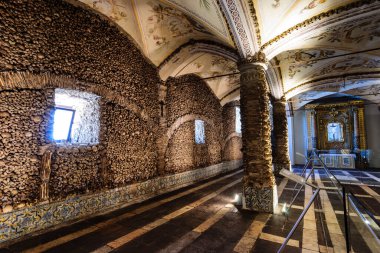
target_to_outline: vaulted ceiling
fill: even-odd
[[[270,62],[268,77],[273,96],[278,98],[284,95],[297,108],[313,100],[336,93],[342,93],[360,96],[378,103],[379,99],[372,94],[379,91],[380,59],[380,50],[373,50],[380,46],[380,1],[327,0],[142,0],[69,0],[77,2],[104,16],[119,26],[121,30],[128,34],[146,57],[159,68],[159,72],[162,79],[193,73],[205,79],[222,104],[239,98],[239,77],[236,62],[260,51],[264,52]]]

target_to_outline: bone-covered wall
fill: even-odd
[[[38,169],[41,165],[40,159],[38,155],[40,146],[46,143],[46,136],[48,123],[47,118],[54,96],[52,90],[20,90],[16,91],[0,91],[0,195],[1,205],[4,207],[8,205],[17,205],[21,207],[28,203],[35,201],[38,197],[38,188],[39,182]]]
[[[222,159],[222,113],[220,103],[206,83],[194,74],[167,80],[167,116],[165,131],[160,130],[159,86],[162,82],[158,75],[157,68],[150,64],[125,34],[121,33],[117,28],[96,14],[61,0],[16,0],[0,2],[0,176],[0,212],[7,212],[40,202],[41,171],[44,166],[42,160],[47,151],[52,152],[48,183],[49,201],[58,201],[77,194],[88,194],[147,180],[162,175],[192,170],[219,163]],[[56,88],[88,92],[99,96],[99,143],[89,143],[57,144],[52,141],[52,134],[54,107],[54,92]],[[169,129],[174,130],[165,143],[165,170],[159,174],[157,169],[158,157],[157,139],[168,134]],[[194,121],[197,117],[205,121],[206,143],[199,145],[194,143]],[[194,118],[190,121],[179,123],[181,119],[189,116]]]
[[[167,127],[173,126],[176,122],[181,122],[169,138],[165,154],[166,165],[165,170],[170,173],[176,173],[221,162],[221,107],[218,100],[211,90],[203,80],[197,76],[193,75],[186,75],[176,78],[171,78],[166,82],[167,88]],[[195,119],[204,120],[205,136],[205,144],[199,144],[195,143]],[[186,119],[182,124],[182,119]]]
[[[242,148],[241,133],[236,133],[236,107],[240,107],[240,101],[233,101],[224,105],[222,113],[223,121],[223,160],[227,161],[232,160],[237,160],[242,159],[242,155],[241,148]]]
[[[155,141],[156,128],[144,123],[143,120],[121,106],[113,104],[107,106],[108,115],[107,116],[107,134],[108,138],[107,145],[107,158],[105,170],[107,185],[116,186],[121,186],[130,183],[149,179],[156,175],[156,159],[157,157]]]
[[[0,100],[1,123],[4,133],[0,138],[1,145],[5,145],[0,158],[0,169],[7,172],[2,173],[0,195],[2,207],[6,212],[19,205],[32,204],[38,201],[42,153],[38,153],[41,148],[52,150],[50,182],[48,186],[51,200],[64,198],[68,195],[99,191],[104,187],[113,187],[147,179],[155,175],[155,142],[153,134],[157,126],[158,118],[158,85],[160,81],[156,68],[147,61],[126,35],[95,14],[62,1],[45,0],[27,1],[17,0],[0,2],[1,21],[0,26],[0,69],[4,86],[0,88],[0,96],[5,98]],[[65,88],[98,94],[104,100],[100,106],[100,143],[92,145],[59,145],[51,143],[52,111],[54,104],[54,88]],[[36,114],[42,121],[39,125],[29,118],[29,114]],[[8,130],[14,132],[9,138]],[[45,98],[48,90],[49,99]]]

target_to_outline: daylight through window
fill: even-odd
[[[241,120],[240,107],[236,107],[235,112],[235,130],[237,133],[241,133]]]
[[[64,142],[86,144],[94,144],[98,143],[99,130],[100,126],[99,119],[99,97],[93,94],[73,90],[55,89],[55,106],[53,130],[53,139],[57,142]]]
[[[204,144],[205,142],[205,136],[204,121],[202,120],[195,120],[195,142],[198,144]]]

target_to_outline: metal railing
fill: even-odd
[[[299,176],[285,169],[281,170],[280,174],[297,183],[296,184],[293,189],[293,193],[289,205],[284,204],[283,213],[288,214],[294,202],[303,188],[307,185],[313,188],[314,192],[309,201],[282,244],[277,253],[283,252],[283,251],[300,223],[303,219],[310,207],[317,198],[321,190],[332,190],[337,192],[342,204],[344,217],[344,227],[346,251],[348,252],[352,251],[352,247],[356,242],[356,237],[351,234],[354,231],[362,236],[371,252],[380,252],[380,225],[373,214],[366,207],[355,195],[350,189],[348,185],[342,184],[333,173],[332,174],[326,165],[319,156],[317,151],[313,151],[307,159],[307,161]],[[321,164],[324,171],[333,185],[333,187],[324,187],[308,182],[308,181],[315,171],[314,161],[316,161]],[[306,173],[310,165],[311,167],[310,172]],[[322,169],[319,165],[317,169]]]

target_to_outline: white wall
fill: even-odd
[[[292,132],[294,140],[294,163],[297,164],[303,164],[305,163],[306,147],[307,132],[306,125],[305,110],[297,110],[299,111],[294,111],[293,128],[293,132]]]
[[[288,140],[289,154],[289,158],[292,166],[293,165],[295,164],[294,147],[294,136],[293,129],[294,121],[294,117],[287,116],[288,134]]]
[[[369,150],[371,150],[370,165],[370,167],[379,168],[380,168],[380,112],[377,105],[373,104],[374,105],[369,105],[365,106],[365,122],[367,137],[367,145]]]

